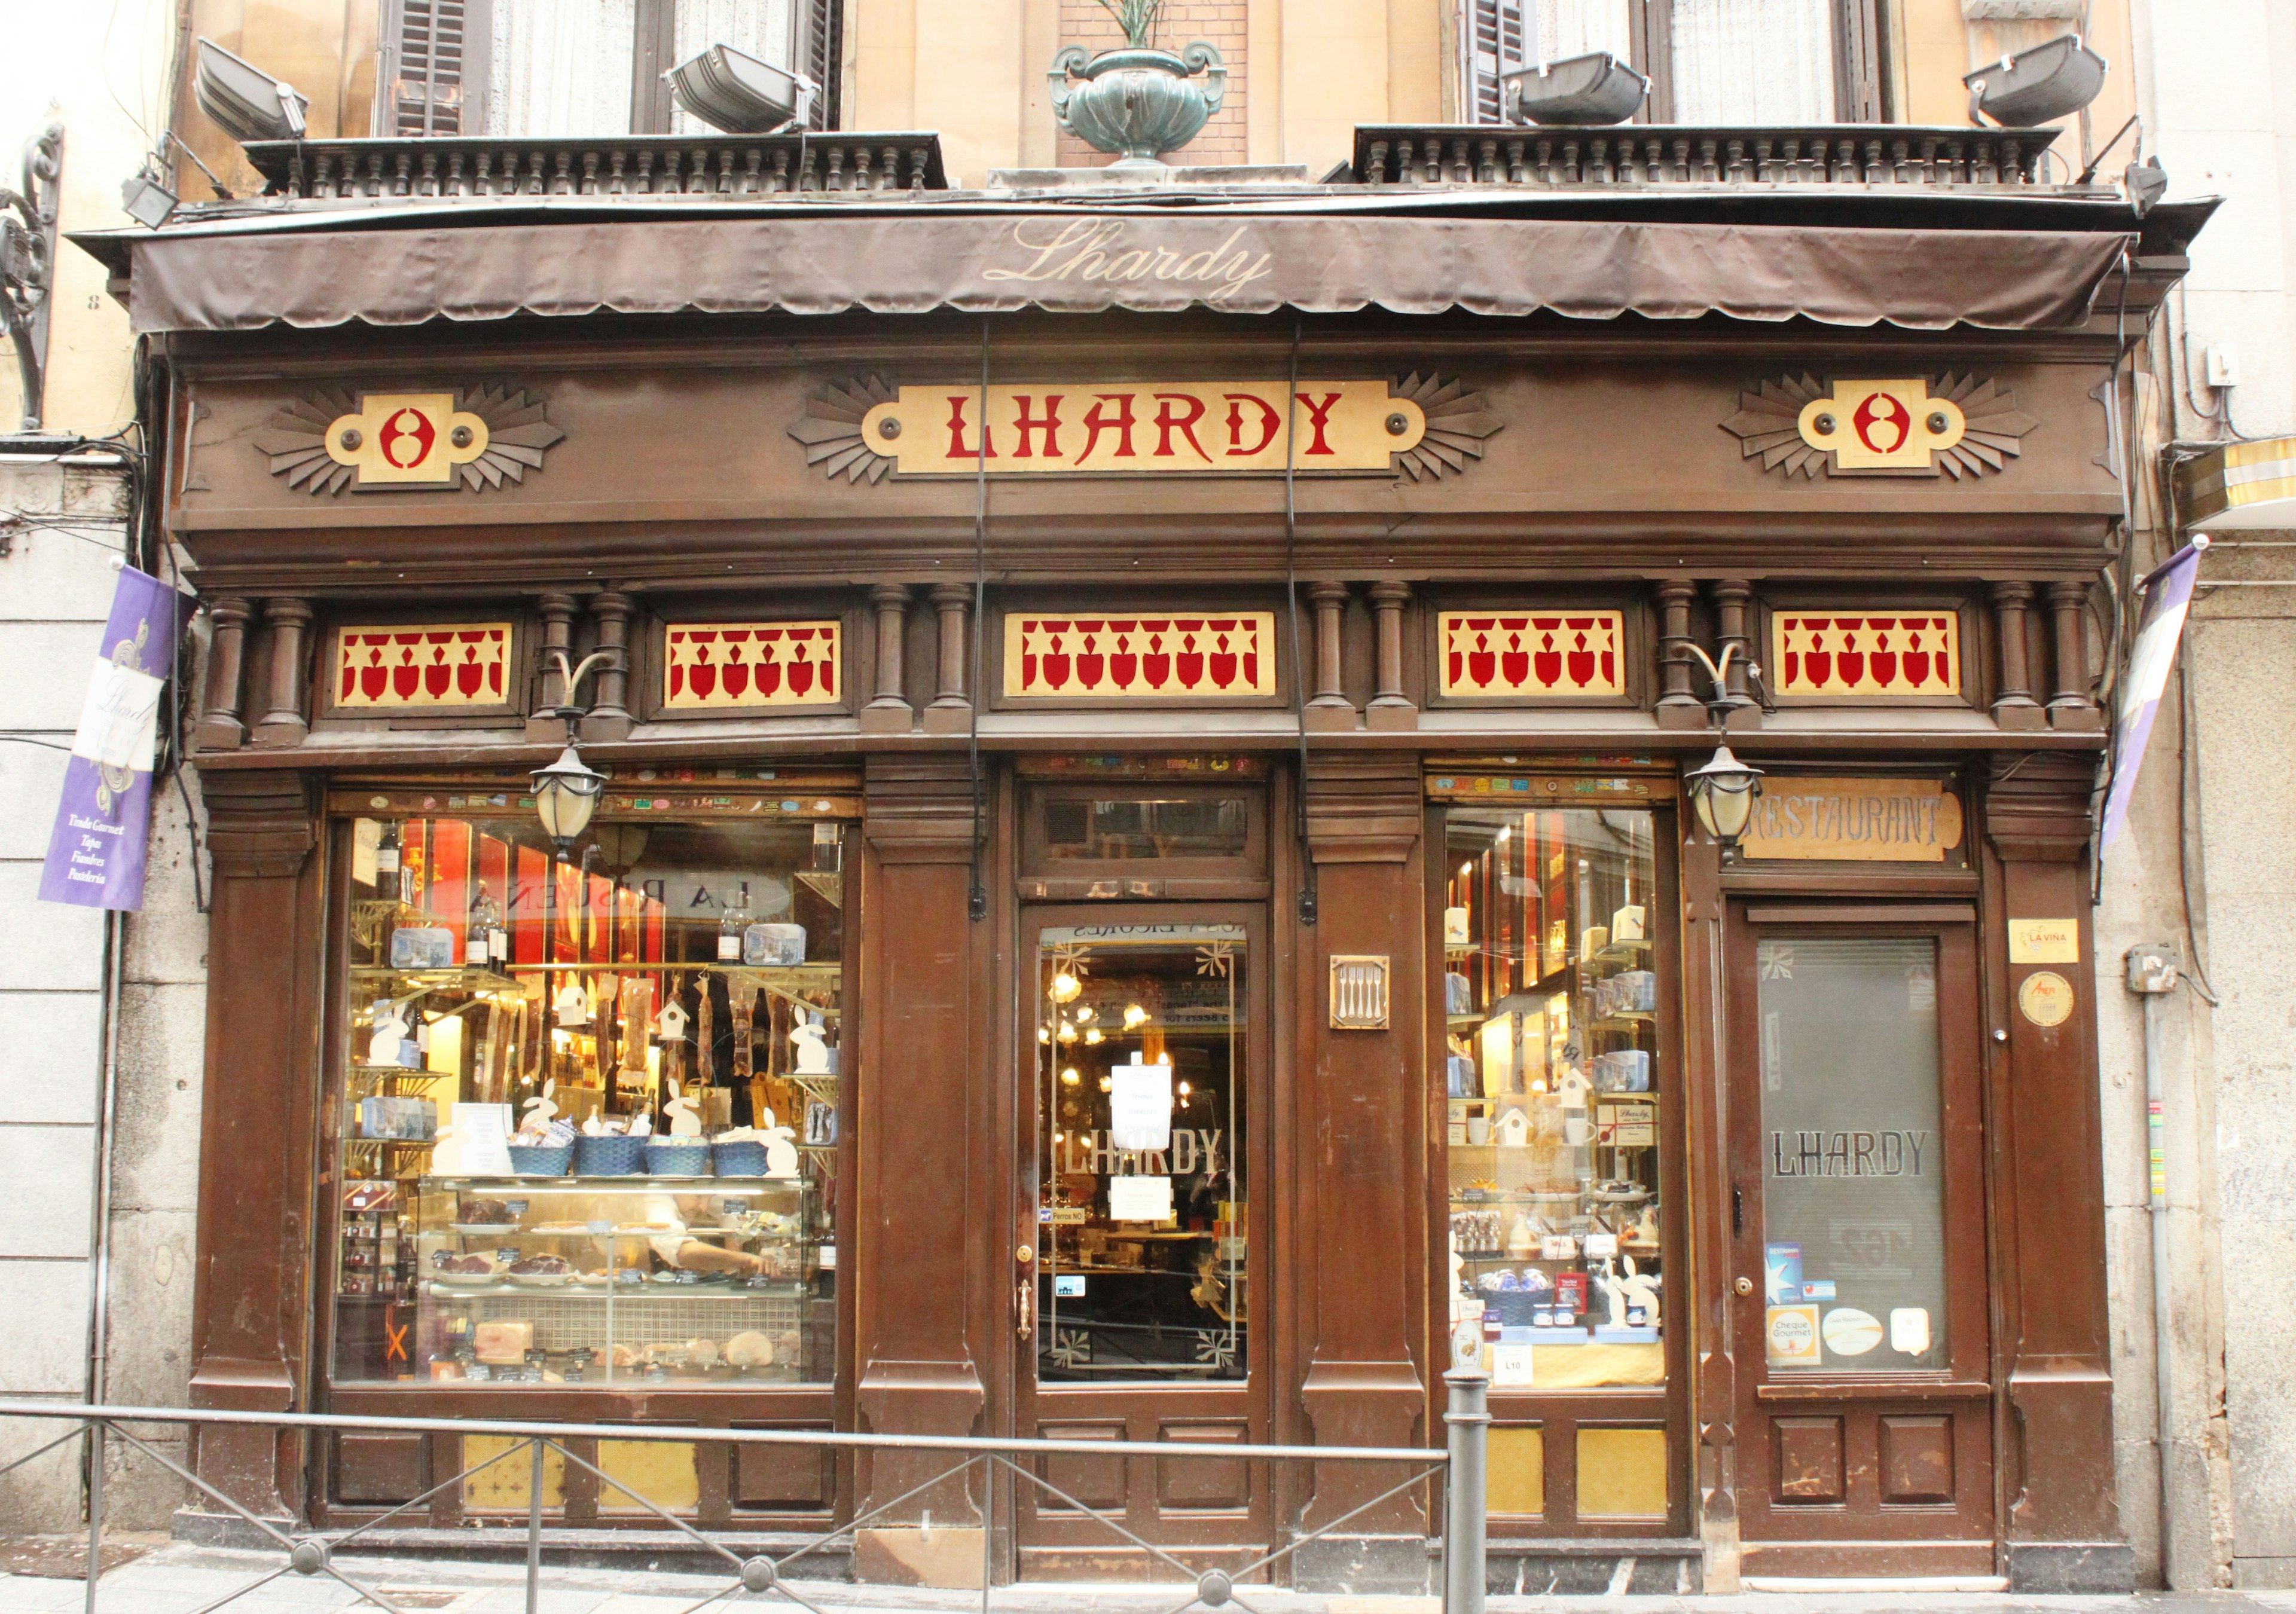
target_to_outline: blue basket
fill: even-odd
[[[571,1167],[575,1154],[574,1145],[522,1145],[512,1143],[507,1147],[512,1171],[521,1176],[557,1177],[566,1176]]]
[[[767,1172],[767,1151],[763,1143],[750,1139],[714,1144],[714,1163],[717,1175],[728,1177],[762,1177]]]
[[[702,1141],[663,1143],[658,1140],[648,1143],[644,1149],[644,1168],[650,1175],[685,1176],[703,1176],[710,1174],[710,1146]]]
[[[585,1135],[576,1140],[576,1174],[584,1176],[626,1176],[643,1175],[646,1172],[645,1153],[649,1140],[644,1136],[612,1135],[595,1136]]]

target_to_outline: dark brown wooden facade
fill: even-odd
[[[1498,1423],[1542,1430],[1541,1512],[1494,1516],[1494,1585],[1573,1587],[1693,1588],[1710,1565],[1770,1576],[2001,1576],[2036,1590],[2128,1584],[2115,1510],[2093,1006],[2048,1027],[2020,1011],[2011,920],[2077,918],[2076,993],[2088,971],[2090,803],[2103,741],[2090,583],[2110,557],[2123,504],[2100,392],[2122,356],[2111,309],[2070,329],[1934,332],[1685,321],[1117,314],[541,320],[168,338],[168,511],[213,623],[198,759],[216,867],[193,1396],[201,1405],[929,1432],[1395,1446],[1438,1443],[1447,1364],[1443,795],[1436,775],[1642,780],[1660,832],[1649,931],[1658,957],[1668,1364],[1662,1385],[1493,1394]],[[330,1385],[322,1291],[335,1215],[318,1141],[344,1011],[334,913],[344,852],[329,793],[356,782],[511,781],[556,753],[545,649],[609,650],[583,754],[616,774],[764,765],[849,789],[859,800],[841,1171],[848,1185],[835,1384],[767,1391]],[[1233,919],[1256,948],[1255,1359],[1243,1384],[1153,1392],[1039,1387],[1019,1327],[1014,1242],[1031,1240],[1027,924],[1098,912]],[[1948,1365],[1939,1371],[1780,1375],[1764,1364],[1756,948],[1764,938],[1934,938],[1945,1108]],[[1499,425],[1440,477],[1324,476],[1278,474],[849,479],[790,436],[824,391],[875,379],[962,395],[988,380],[1097,387],[1242,379],[1455,379]],[[1736,643],[1766,666],[1775,700],[1733,718],[1732,744],[1774,775],[1940,778],[1966,818],[1964,856],[1932,863],[1719,857],[1675,783],[1713,748],[1690,649]],[[521,389],[565,435],[521,480],[466,492],[312,495],[276,476],[258,443],[276,413],[320,392],[455,391]],[[1969,377],[2015,396],[2021,450],[1966,476],[1806,476],[1768,470],[1723,423],[1778,378]],[[1246,760],[1257,864],[1130,881],[1035,862],[1032,818],[1058,761],[1106,758],[1109,789],[1172,758]],[[1273,692],[1261,700],[1062,701],[1004,693],[1010,615],[1269,611]],[[1172,1478],[1148,1458],[1047,1470],[1046,1478],[1171,1543],[1261,1548],[1344,1513],[1392,1482],[1345,1465]],[[339,709],[322,673],[335,627],[390,621],[514,623],[511,692],[500,710],[447,717]],[[664,709],[664,623],[788,618],[843,625],[843,698],[794,716]],[[371,1516],[452,1471],[452,1442],[360,1436],[315,1446],[207,1433],[199,1471],[257,1511],[337,1524]],[[1444,694],[1440,613],[1566,609],[1621,613],[1620,693],[1603,700]],[[1776,613],[1808,610],[1951,617],[1964,667],[1949,698],[1798,698],[1767,662]],[[741,1462],[703,1440],[699,1520],[760,1533],[815,1528],[909,1489],[933,1460]],[[1301,1584],[1420,1587],[1440,1517],[1406,1491],[1300,1562]],[[1636,1516],[1581,1512],[1583,1432],[1628,1427],[1664,1433],[1664,1506]],[[940,1561],[914,1539],[922,1506],[977,1566],[979,1499],[943,1487],[856,1544],[859,1574],[931,1579]],[[1003,1573],[1069,1575],[1113,1567],[1088,1529],[1027,1505],[999,1507]],[[1332,1028],[1327,962],[1342,954],[1391,961],[1386,1028]],[[597,1487],[575,1480],[562,1520],[598,1524]],[[462,1522],[451,1489],[422,1521]]]

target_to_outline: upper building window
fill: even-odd
[[[1877,0],[1461,0],[1461,118],[1467,122],[1501,122],[1499,77],[1516,67],[1604,51],[1629,62],[1652,79],[1651,95],[1637,122],[1702,124],[1813,124],[1882,120]]]
[[[836,128],[842,0],[386,0],[381,30],[383,94],[377,97],[376,133],[403,136],[481,135],[519,138],[558,138],[644,134],[703,135],[707,127],[674,104],[662,72],[717,43],[809,77],[819,87],[809,122],[816,128]]]

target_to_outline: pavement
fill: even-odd
[[[2103,1597],[1918,1592],[1761,1593],[1726,1597],[1508,1597],[1490,1599],[1491,1614],[1587,1614],[1596,1606],[1622,1614],[2296,1614],[2296,1592],[2209,1592]],[[197,1614],[222,1603],[235,1614],[322,1614],[362,1604],[362,1591],[323,1573],[307,1577],[283,1569],[280,1554],[162,1543],[114,1568],[111,1552],[97,1589],[94,1614]],[[799,1608],[800,1601],[732,1590],[732,1578],[643,1569],[544,1567],[537,1614],[682,1614],[701,1608]],[[464,1614],[522,1614],[528,1606],[522,1564],[346,1556],[334,1566],[357,1588],[371,1589],[398,1609]],[[1168,1614],[1182,1606],[1190,1588],[1025,1585],[997,1590],[989,1605],[995,1614]],[[915,1614],[982,1609],[979,1594],[911,1591],[840,1583],[791,1582],[788,1590],[823,1614]],[[0,1572],[0,1614],[79,1614],[88,1607],[77,1559],[62,1552],[10,1561],[39,1573]],[[1305,1594],[1244,1588],[1237,1604],[1261,1614],[1440,1614],[1434,1598]]]

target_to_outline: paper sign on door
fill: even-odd
[[[1172,1179],[1168,1176],[1130,1176],[1109,1178],[1109,1214],[1111,1220],[1119,1222],[1160,1222],[1173,1217]]]

